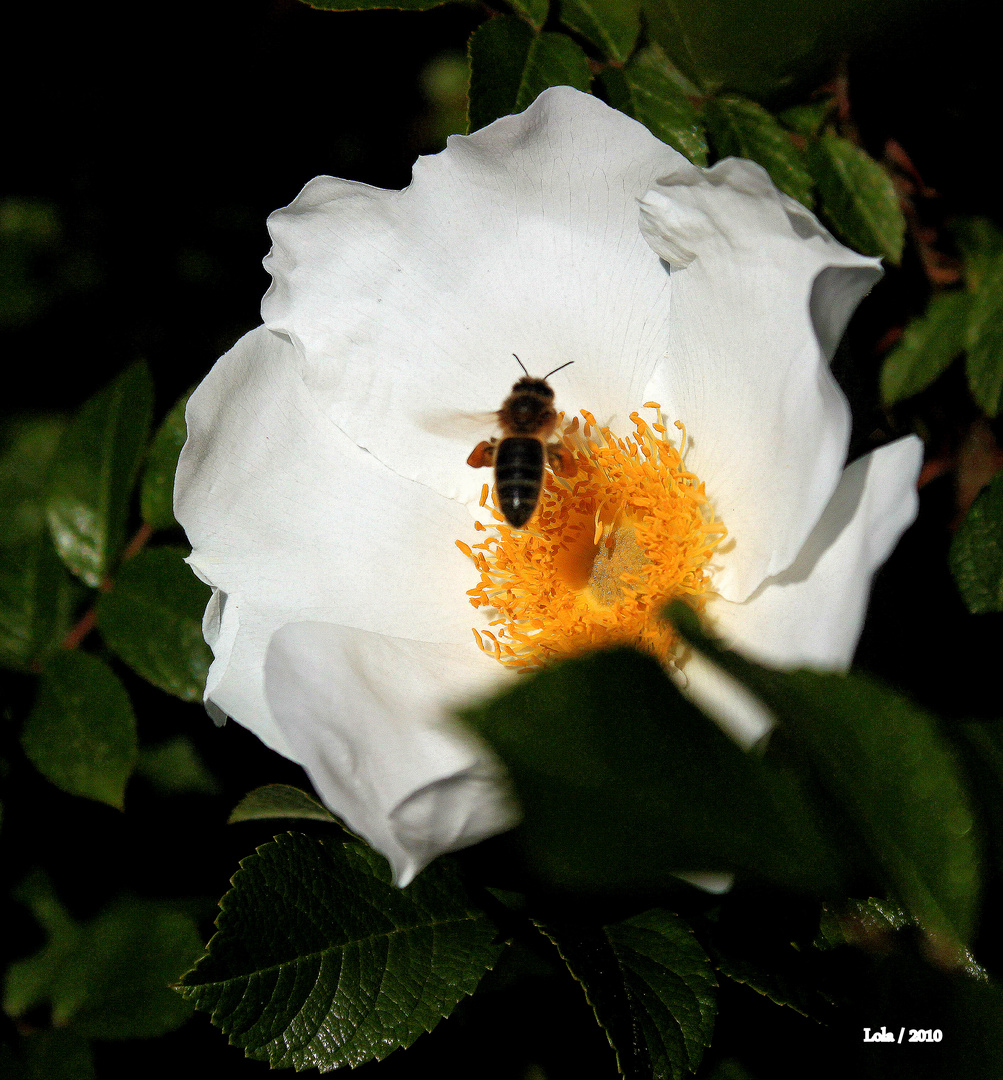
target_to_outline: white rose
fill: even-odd
[[[754,700],[703,661],[674,651],[655,615],[674,592],[669,551],[682,551],[677,589],[702,605],[713,630],[751,657],[778,665],[847,666],[859,635],[872,576],[915,515],[920,443],[909,436],[846,467],[849,409],[827,366],[853,308],[880,275],[878,262],[845,249],[752,163],[731,158],[700,170],[633,121],[588,95],[561,86],[547,91],[524,114],[504,118],[416,163],[412,184],[401,192],[320,176],[270,219],[272,285],[263,302],[263,321],[216,364],[187,406],[188,438],[177,473],[176,510],[192,544],[191,566],[214,589],[204,628],[215,657],[205,691],[213,716],[230,716],[305,769],[327,805],[389,859],[402,885],[439,853],[468,845],[512,825],[515,813],[490,756],[449,721],[452,710],[577,642],[646,641],[690,695],[739,740],[754,740],[770,723]],[[452,416],[497,410],[520,374],[513,353],[537,376],[574,360],[551,384],[568,419],[587,410],[594,454],[579,431],[565,440],[579,455],[579,472],[567,480],[549,474],[537,514],[522,533],[497,525],[481,492],[490,475],[465,464],[476,438],[447,424]],[[634,434],[622,460],[653,454],[649,476],[596,462],[595,455]],[[682,516],[644,525],[645,505],[662,509],[676,499]],[[623,584],[616,562],[602,580],[600,561],[619,552],[635,579]]]

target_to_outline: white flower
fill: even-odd
[[[205,692],[211,713],[230,716],[305,768],[329,807],[389,858],[401,884],[434,857],[507,828],[514,816],[493,763],[448,721],[453,708],[518,676],[476,645],[473,628],[490,648],[488,607],[472,607],[488,554],[498,555],[483,580],[524,573],[526,548],[571,501],[571,481],[547,480],[549,502],[524,534],[497,529],[480,503],[487,474],[465,465],[476,438],[443,423],[449,416],[496,410],[520,374],[513,352],[537,375],[575,361],[553,379],[558,405],[572,415],[588,409],[613,438],[636,430],[630,416],[653,398],[667,422],[665,435],[643,425],[638,440],[673,467],[692,527],[710,539],[680,588],[700,595],[712,627],[748,655],[770,663],[840,669],[850,663],[873,575],[915,513],[920,443],[901,439],[844,468],[849,410],[827,366],[853,308],[880,275],[879,264],[839,245],[802,206],[778,193],[759,166],[732,158],[699,170],[634,122],[588,95],[562,87],[547,91],[522,115],[507,117],[415,164],[413,183],[401,192],[320,176],[270,219],[272,285],[263,302],[263,322],[220,360],[192,398],[176,490],[176,512],[192,543],[191,566],[214,589],[204,629],[215,656]],[[563,570],[565,614],[490,628],[502,645],[524,638],[520,659],[532,664],[537,641],[560,640],[580,585],[602,640],[605,626],[615,639],[621,608],[588,592],[589,556],[628,544],[641,578],[672,544],[632,539],[642,511],[623,508],[616,475],[578,544],[574,571]],[[675,675],[736,738],[753,739],[770,723],[749,696],[694,656]],[[659,508],[670,501],[657,476],[642,493]],[[684,439],[672,422],[686,424],[685,466],[673,455]],[[502,540],[486,548],[483,519]],[[480,572],[454,541],[481,557]],[[589,456],[580,432],[568,443]]]

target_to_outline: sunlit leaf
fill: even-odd
[[[866,255],[882,256],[895,265],[900,261],[904,242],[905,221],[891,178],[881,165],[849,140],[830,134],[809,141],[806,148],[806,162],[816,184],[822,209],[835,230],[849,245]]]
[[[801,154],[794,145],[789,134],[768,111],[754,102],[732,94],[708,99],[704,107],[704,116],[719,157],[733,156],[752,160],[764,167],[778,188],[810,209],[813,205],[813,182]]]
[[[887,405],[907,399],[923,390],[938,378],[964,349],[971,295],[964,291],[953,291],[934,296],[926,312],[907,326],[900,342],[885,358],[881,375],[881,396]]]
[[[424,1031],[429,1031],[474,989],[500,953],[495,926],[468,896],[452,864],[440,858],[405,889],[394,888],[384,859],[363,845],[316,840],[300,834],[284,834],[242,862],[231,889],[221,901],[217,932],[197,966],[184,977],[178,990],[199,1009],[211,1012],[212,1019],[248,1057],[269,1062],[273,1068],[318,1068],[323,1071],[385,1058],[395,1048],[408,1046]]]
[[[27,757],[48,780],[64,791],[122,808],[125,786],[137,757],[136,723],[128,694],[112,671],[99,658],[77,651],[53,653],[45,667],[34,705],[21,733],[21,743]]]
[[[953,539],[950,551],[950,565],[954,579],[969,610],[975,614],[1003,611],[1003,473],[999,473],[975,500]]]
[[[592,84],[587,58],[579,46],[564,34],[546,32],[538,33],[522,19],[512,16],[499,16],[486,21],[472,35],[468,44],[471,67],[469,119],[470,131],[477,130],[499,117],[520,112],[529,106],[543,90],[551,86],[569,85],[587,92]]]
[[[139,674],[156,686],[186,701],[201,700],[212,655],[202,636],[201,621],[209,596],[209,588],[194,576],[183,561],[187,552],[179,548],[163,547],[143,551],[124,563],[116,577],[112,591],[100,595],[96,609],[97,624],[110,648]]]
[[[109,571],[122,550],[129,500],[146,443],[150,422],[153,392],[147,366],[140,362],[129,368],[104,389],[87,401],[65,430],[48,478],[46,501],[47,520],[56,548],[66,565],[87,584],[96,588]]]
[[[603,72],[602,79],[612,105],[642,123],[657,137],[681,152],[695,164],[705,165],[707,160],[707,144],[702,124],[695,108],[678,84],[668,75],[649,64],[632,62],[622,69],[610,67]]]

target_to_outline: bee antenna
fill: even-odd
[[[520,359],[517,355],[513,353],[513,355],[528,378],[529,373]]]
[[[553,374],[574,363],[574,361],[569,361],[564,364],[554,369],[544,377],[544,381],[550,378]]]

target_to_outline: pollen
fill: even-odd
[[[621,438],[582,409],[583,426],[576,418],[563,425],[561,439],[575,466],[564,476],[547,470],[537,509],[525,529],[512,530],[482,492],[481,504],[493,517],[487,524],[477,523],[486,538],[473,546],[457,541],[458,548],[473,561],[481,580],[467,592],[471,605],[488,612],[490,630],[473,631],[480,648],[506,665],[525,671],[597,648],[629,644],[650,652],[670,668],[681,650],[672,627],[659,615],[668,602],[681,597],[700,610],[712,581],[714,552],[728,531],[712,512],[702,482],[684,466],[685,428],[677,422],[674,442],[660,414],[650,425],[636,412],[631,414],[634,432]]]

